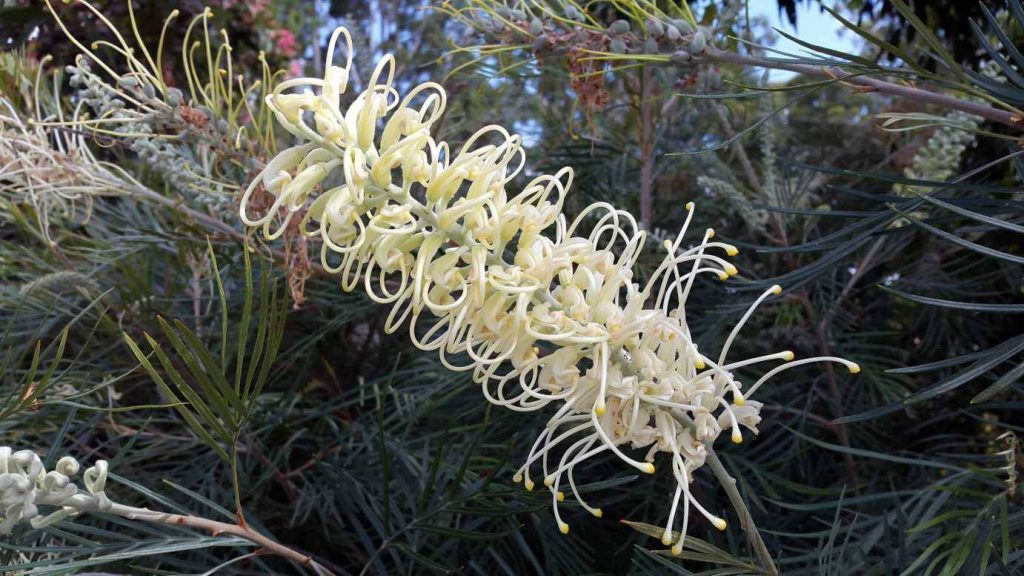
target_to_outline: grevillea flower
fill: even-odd
[[[81,491],[70,479],[78,473],[79,465],[75,459],[67,456],[59,459],[53,471],[46,471],[40,458],[35,452],[28,450],[13,451],[4,445],[0,450],[0,535],[9,534],[18,523],[28,521],[33,528],[40,528],[85,511],[109,511],[113,505],[104,492],[108,471],[108,462],[100,460],[86,470],[83,476],[86,491]],[[47,515],[41,516],[40,507],[55,509]]]
[[[756,434],[761,404],[746,398],[783,369],[826,360],[860,371],[855,363],[831,356],[798,360],[788,350],[749,359],[730,358],[731,345],[757,306],[782,290],[777,285],[764,292],[742,316],[717,354],[703,353],[692,339],[685,306],[697,275],[709,274],[725,281],[738,270],[722,256],[736,255],[736,247],[715,240],[708,228],[697,245],[684,249],[683,239],[694,213],[691,202],[680,234],[664,243],[665,259],[642,285],[634,281],[633,268],[647,237],[630,214],[603,202],[591,205],[570,222],[561,211],[574,174],[570,168],[533,178],[515,195],[507,189],[526,166],[521,137],[496,124],[482,128],[456,149],[434,139],[430,131],[445,110],[446,92],[435,82],[420,84],[401,97],[393,83],[394,57],[385,55],[346,110],[340,107],[340,97],[349,87],[353,43],[346,29],[337,29],[330,40],[324,78],[296,78],[280,83],[266,101],[284,128],[305,142],[278,154],[244,192],[239,213],[245,225],[260,228],[267,239],[279,238],[293,218],[300,218],[302,232],[320,241],[322,266],[341,275],[343,290],[362,288],[372,300],[392,307],[385,324],[389,333],[406,327],[416,347],[436,351],[449,369],[470,371],[488,401],[517,411],[533,411],[554,404],[554,412],[513,478],[533,490],[536,469],[551,495],[555,518],[562,532],[570,529],[558,513],[566,485],[583,507],[600,518],[602,511],[581,499],[573,472],[584,462],[607,451],[645,474],[655,472],[654,457],[661,451],[676,483],[664,539],[667,546],[682,502],[682,534],[672,549],[681,552],[691,507],[723,530],[726,522],[705,509],[689,491],[694,471],[703,465],[708,446],[726,429],[738,444],[744,426]],[[733,374],[739,367],[782,361],[746,390]],[[253,214],[248,204],[260,186],[275,197],[265,214]],[[333,54],[340,38],[348,48],[345,66],[336,65]]]

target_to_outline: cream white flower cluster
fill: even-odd
[[[343,290],[361,285],[372,300],[392,306],[385,327],[392,332],[406,325],[416,347],[436,351],[451,370],[471,370],[488,401],[518,411],[536,410],[553,403],[558,406],[514,478],[533,490],[533,471],[540,468],[561,531],[569,531],[557,508],[566,482],[579,503],[597,517],[603,513],[581,499],[573,471],[590,458],[607,451],[641,471],[653,474],[655,454],[663,451],[677,483],[664,540],[669,546],[681,498],[683,506],[682,531],[672,550],[680,553],[691,506],[722,530],[726,522],[705,509],[689,492],[694,470],[703,465],[707,447],[726,429],[740,443],[742,425],[756,433],[761,404],[745,398],[780,371],[814,361],[838,361],[856,373],[857,364],[832,356],[795,361],[789,350],[740,361],[727,356],[737,334],[759,303],[782,290],[776,285],[761,295],[737,323],[718,355],[704,355],[691,338],[685,306],[696,276],[706,273],[725,280],[738,271],[721,256],[736,254],[736,247],[717,241],[709,228],[695,247],[683,248],[683,238],[694,212],[691,202],[684,226],[674,240],[664,241],[665,260],[642,286],[633,280],[633,267],[646,239],[632,216],[605,203],[593,204],[569,223],[561,210],[572,180],[571,168],[533,178],[517,195],[508,193],[509,183],[524,171],[525,154],[520,137],[495,124],[481,129],[456,151],[431,137],[431,129],[444,112],[447,97],[441,86],[429,81],[400,96],[393,82],[394,58],[383,57],[361,92],[342,110],[339,102],[349,85],[353,48],[347,30],[337,29],[331,39],[323,78],[296,78],[281,83],[266,100],[283,127],[306,142],[279,153],[245,191],[240,208],[241,219],[273,240],[296,218],[307,236],[320,239],[323,268],[341,274]],[[743,366],[782,361],[744,392],[733,372]],[[261,188],[275,197],[269,212],[255,214],[249,209],[254,194]],[[345,66],[334,64],[335,46],[342,37],[348,49]],[[638,458],[626,453],[645,448]]]
[[[84,492],[71,480],[80,470],[79,464],[74,458],[67,456],[60,459],[53,470],[46,471],[40,457],[31,450],[12,451],[10,447],[2,446],[0,450],[0,535],[9,534],[17,524],[28,521],[33,528],[40,528],[87,511],[109,511],[113,505],[104,492],[108,471],[108,462],[99,460],[83,474]],[[39,506],[57,508],[46,516],[41,515]]]

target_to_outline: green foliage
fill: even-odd
[[[258,298],[260,307],[255,310],[251,266],[247,250],[245,254],[245,279],[241,321],[234,333],[230,332],[228,320],[229,308],[222,278],[211,245],[209,253],[217,288],[221,313],[221,335],[219,353],[211,352],[195,332],[179,320],[168,321],[158,316],[162,339],[169,343],[173,358],[159,341],[149,334],[143,335],[162,369],[158,370],[129,335],[124,334],[125,342],[165,396],[177,405],[178,411],[192,429],[208,446],[230,464],[233,460],[223,446],[230,446],[232,451],[268,380],[270,371],[276,359],[283,335],[287,301],[270,282],[266,270],[261,273]],[[251,334],[254,314],[257,320],[255,335]],[[254,338],[251,351],[246,345]]]

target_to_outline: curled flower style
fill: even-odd
[[[561,211],[574,174],[570,168],[532,178],[517,194],[507,188],[525,169],[522,139],[497,124],[481,128],[456,150],[430,133],[446,107],[446,94],[440,85],[427,81],[401,96],[394,83],[394,57],[386,55],[345,110],[339,98],[349,87],[353,48],[348,31],[338,28],[331,38],[323,77],[285,80],[266,99],[284,129],[305,141],[277,155],[245,190],[240,207],[241,220],[274,240],[297,217],[306,236],[320,239],[322,266],[341,275],[343,290],[361,288],[375,301],[391,307],[385,326],[390,333],[406,327],[416,347],[436,351],[449,369],[470,371],[488,401],[521,412],[557,406],[514,478],[533,490],[536,469],[551,495],[555,519],[563,533],[570,528],[558,515],[566,484],[580,505],[599,518],[603,511],[583,501],[573,473],[579,465],[606,451],[644,473],[653,473],[656,453],[664,452],[676,484],[664,540],[668,546],[681,500],[683,530],[672,551],[681,552],[691,507],[722,530],[726,522],[705,509],[689,491],[695,469],[703,466],[707,448],[727,428],[734,443],[743,441],[742,427],[756,433],[761,404],[746,398],[780,371],[812,362],[837,362],[859,372],[857,364],[834,356],[796,360],[789,350],[743,360],[729,357],[730,347],[758,305],[782,289],[776,285],[760,295],[732,330],[718,354],[700,352],[687,323],[686,303],[697,276],[707,273],[724,281],[738,272],[723,256],[736,255],[736,247],[717,241],[709,228],[695,247],[682,246],[695,207],[690,202],[681,232],[663,243],[665,259],[642,285],[634,281],[633,269],[647,238],[631,214],[604,203],[595,203],[569,222]],[[781,361],[745,392],[734,374],[740,367]],[[269,212],[253,214],[250,200],[260,187],[275,197]],[[344,66],[334,62],[339,39],[348,47]],[[626,453],[643,449],[640,459]]]
[[[57,461],[54,470],[46,471],[38,455],[29,449],[15,452],[9,447],[0,447],[0,535],[9,534],[17,524],[27,521],[34,528],[40,528],[76,515],[84,511],[109,511],[113,505],[104,492],[108,471],[107,461],[99,460],[84,472],[85,491],[81,491],[71,480],[79,471],[79,463],[73,458],[66,456]],[[41,515],[40,507],[56,509],[46,515]]]
[[[170,513],[127,505],[110,500],[105,491],[108,474],[108,462],[99,459],[83,473],[82,483],[84,490],[74,483],[73,479],[81,468],[78,461],[69,456],[61,457],[52,471],[46,471],[42,461],[36,452],[29,450],[14,451],[9,447],[0,445],[0,537],[10,534],[17,525],[27,522],[34,528],[39,528],[89,512],[100,512],[134,521],[200,529],[215,535],[224,535],[246,539],[259,546],[264,553],[281,556],[313,569],[314,573],[333,576],[332,572],[307,555],[276,542],[265,535],[241,523],[231,524],[195,516]],[[53,509],[48,515],[41,514],[48,509]]]

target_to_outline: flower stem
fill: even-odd
[[[201,517],[168,513],[114,503],[111,508],[102,512],[130,519],[174,526],[185,526],[210,532],[213,536],[232,535],[248,540],[258,545],[266,553],[282,557],[312,569],[315,573],[324,576],[334,576],[332,572],[305,554],[274,541],[246,525],[225,523]]]
[[[763,540],[743,499],[736,486],[736,480],[728,472],[714,450],[710,445],[706,445],[707,454],[706,461],[725,491],[736,512],[739,517],[741,526],[747,535],[748,541],[765,573],[774,576],[779,576],[779,571],[775,565],[772,557]]]
[[[846,71],[837,66],[820,66],[805,64],[783,62],[776,59],[764,58],[720,50],[708,49],[701,57],[704,61],[738,64],[744,66],[793,71],[807,76],[836,79],[864,91],[884,93],[918,102],[936,105],[948,109],[958,110],[1019,129],[1022,125],[1022,119],[1016,110],[1005,110],[984,104],[961,99],[937,92],[890,82]]]
[[[726,493],[734,509],[739,517],[741,527],[747,535],[748,543],[756,556],[765,574],[772,576],[779,576],[779,572],[770,553],[765,544],[741,495],[736,486],[736,480],[728,472],[714,450],[712,445],[709,441],[705,444],[706,454],[706,464],[710,467]],[[686,413],[680,410],[672,410],[672,415],[675,419],[686,426],[692,427],[696,424]]]

